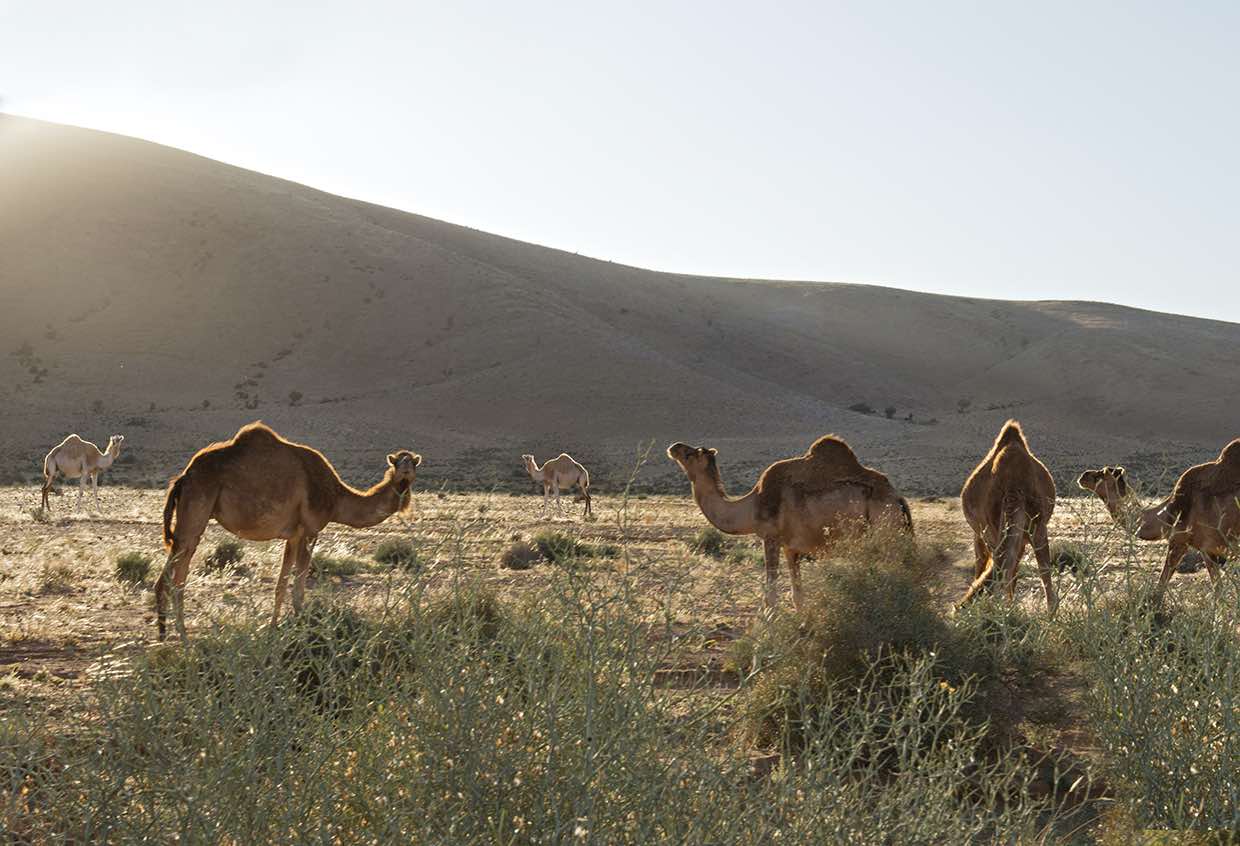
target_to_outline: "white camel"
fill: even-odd
[[[549,492],[555,491],[557,509],[562,509],[560,495],[562,490],[570,490],[574,484],[578,486],[580,493],[575,501],[584,500],[585,504],[583,516],[590,516],[592,513],[588,471],[566,453],[561,453],[558,457],[548,460],[540,468],[532,455],[522,455],[525,468],[534,482],[542,482],[544,493],[543,510],[547,508]]]
[[[84,440],[76,434],[71,434],[47,454],[43,464],[44,484],[42,488],[42,506],[46,511],[49,507],[49,496],[57,473],[68,479],[79,479],[79,491],[76,505],[80,508],[83,493],[89,480],[93,489],[96,510],[98,506],[98,473],[110,468],[120,454],[124,438],[121,434],[110,437],[106,451],[102,451],[93,443]]]

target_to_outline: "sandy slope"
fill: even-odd
[[[1018,416],[1062,483],[1090,461],[1126,461],[1148,474],[1214,454],[1237,430],[1233,394],[1240,363],[1240,326],[1091,303],[990,301],[928,295],[870,286],[703,278],[652,272],[569,254],[343,198],[140,140],[0,116],[0,476],[20,479],[34,475],[44,450],[70,430],[100,441],[120,430],[133,448],[113,479],[138,483],[167,479],[197,447],[259,416],[292,437],[318,444],[356,482],[378,476],[384,452],[406,445],[426,454],[426,484],[511,484],[521,477],[519,453],[569,450],[593,468],[597,483],[615,485],[643,440],[659,445],[642,479],[654,485],[675,478],[660,449],[673,439],[715,445],[735,489],[747,484],[762,462],[800,449],[821,432],[838,431],[910,493],[956,489],[1006,416]],[[895,421],[848,411],[857,402],[897,408]]]

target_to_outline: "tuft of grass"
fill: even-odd
[[[364,572],[369,569],[365,561],[351,556],[331,553],[324,551],[314,553],[311,560],[311,572],[317,578],[336,576],[349,576]]]
[[[1060,573],[1070,572],[1079,576],[1086,576],[1092,574],[1095,568],[1093,559],[1089,552],[1080,544],[1072,542],[1052,542],[1051,547],[1051,558],[1053,567]]]
[[[60,562],[44,562],[38,578],[38,592],[42,594],[66,594],[74,592],[77,586],[77,573],[70,565]]]
[[[689,546],[695,553],[714,558],[722,558],[724,554],[732,544],[726,535],[714,526],[704,528],[697,533]]]
[[[130,551],[120,555],[115,559],[114,574],[117,581],[136,587],[144,583],[149,575],[151,565],[153,560],[151,556],[135,551]]]
[[[527,570],[543,559],[543,554],[537,545],[525,540],[515,540],[502,554],[499,561],[500,568],[515,570]]]
[[[612,543],[592,544],[580,541],[562,532],[546,530],[535,535],[532,542],[538,549],[543,558],[550,562],[562,565],[573,565],[583,559],[594,558],[618,558],[622,553],[621,547]]]
[[[240,563],[244,556],[244,547],[241,541],[233,538],[229,538],[219,541],[213,551],[204,558],[204,570],[209,573],[235,571],[240,569]]]
[[[37,523],[46,524],[52,522],[52,514],[41,506],[29,509],[28,513],[32,520]]]
[[[751,544],[738,542],[733,544],[727,551],[725,559],[728,563],[750,567],[762,567],[765,562],[765,556],[763,550]]]
[[[404,538],[390,538],[383,541],[377,546],[372,554],[372,559],[389,568],[399,569],[409,572],[415,572],[423,567],[416,547],[411,540]]]

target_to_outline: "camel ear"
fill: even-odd
[[[713,448],[705,448],[704,451],[707,454],[713,456],[717,454],[717,449]]]
[[[387,461],[392,467],[396,467],[397,454],[393,453],[387,455]]]
[[[413,454],[414,463],[415,467],[421,465],[422,461],[422,456],[418,454]]]
[[[1114,475],[1118,478],[1123,478],[1126,472],[1124,467],[1120,466],[1116,466],[1114,469]]]

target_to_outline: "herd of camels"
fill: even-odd
[[[408,507],[421,456],[404,449],[388,455],[383,479],[364,492],[347,485],[320,451],[286,440],[259,421],[242,427],[232,439],[199,450],[169,485],[163,515],[163,539],[169,555],[155,586],[159,638],[165,638],[167,595],[171,589],[178,635],[185,641],[183,593],[193,555],[210,519],[244,540],[286,540],[275,593],[272,623],[277,622],[290,575],[294,612],[301,611],[314,541],[330,522],[365,529]],[[844,440],[830,434],[818,439],[804,455],[771,463],[748,494],[729,497],[717,466],[715,449],[676,443],[666,453],[688,476],[694,498],[707,520],[725,534],[759,536],[765,555],[765,608],[774,610],[780,557],[787,559],[795,607],[803,603],[799,559],[826,550],[835,540],[877,527],[913,532],[910,507],[882,472],[863,466]],[[1018,567],[1027,547],[1032,546],[1050,615],[1057,607],[1047,528],[1055,506],[1056,488],[1047,467],[1034,456],[1018,421],[1007,420],[988,453],[968,477],[961,492],[962,512],[974,535],[975,578],[961,603],[1000,583],[1012,601]],[[1189,468],[1179,478],[1171,495],[1151,507],[1143,507],[1119,466],[1083,472],[1077,485],[1100,498],[1118,525],[1141,540],[1167,540],[1169,549],[1154,595],[1159,598],[1190,547],[1199,552],[1216,587],[1229,545],[1240,540],[1240,441],[1228,443],[1216,460]],[[97,495],[98,475],[119,457],[124,438],[113,435],[105,451],[73,434],[49,452],[44,462],[43,508],[57,475],[80,480],[78,504],[89,479]],[[550,495],[577,486],[586,516],[592,512],[587,470],[565,453],[539,466],[529,454],[521,457],[532,480],[543,484],[545,510]]]

